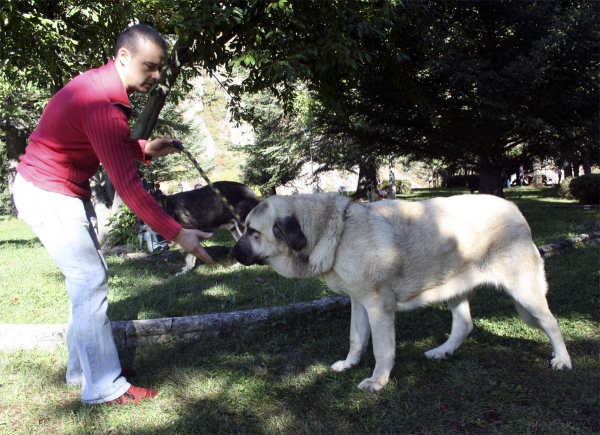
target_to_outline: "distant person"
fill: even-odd
[[[501,174],[502,186],[505,187],[510,187],[510,178],[507,174],[506,170],[504,169],[502,169]]]
[[[562,177],[562,169],[561,167],[557,167],[558,183],[559,184],[560,184]]]
[[[163,193],[161,189],[160,188],[160,183],[157,183],[155,188],[151,193],[151,195],[155,198],[157,198],[163,195]]]
[[[523,187],[524,183],[524,169],[523,164],[520,164],[519,168],[518,169],[518,175],[519,183],[520,187]]]
[[[65,277],[66,287],[71,303],[66,334],[68,353],[66,376],[67,385],[81,385],[81,400],[89,405],[107,403],[114,404],[137,403],[142,399],[156,397],[156,390],[133,386],[124,377],[107,312],[108,273],[94,229],[90,222],[93,212],[89,179],[96,173],[101,163],[126,205],[145,222],[169,240],[173,240],[185,250],[209,263],[214,263],[199,241],[212,235],[206,232],[184,228],[167,214],[144,188],[138,176],[136,160],[149,162],[151,158],[162,157],[177,151],[170,138],[159,138],[151,141],[132,139],[128,122],[132,112],[129,96],[136,92],[147,93],[159,79],[162,66],[165,62],[167,45],[158,32],[148,26],[139,24],[128,28],[118,37],[113,58],[105,65],[78,75],[53,96],[46,107],[19,163],[14,184],[14,200],[20,217],[31,227]]]

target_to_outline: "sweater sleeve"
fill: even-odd
[[[105,169],[116,190],[128,207],[148,225],[163,236],[168,241],[172,240],[183,227],[168,215],[143,187],[139,177],[135,161],[137,156],[140,160],[147,160],[142,147],[142,142],[129,138],[130,130],[125,114],[116,107],[99,107],[87,114],[83,127],[99,160]]]
[[[145,146],[150,141],[143,139],[139,139],[137,140],[131,140],[132,150],[133,155],[136,160],[144,162],[146,165],[152,161],[152,157],[145,155]]]

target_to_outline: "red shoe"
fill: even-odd
[[[154,398],[157,394],[156,390],[138,387],[131,385],[127,391],[121,396],[115,399],[105,403],[110,405],[115,404],[139,403],[143,399],[150,398]]]

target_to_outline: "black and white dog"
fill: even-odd
[[[241,237],[243,230],[236,221],[232,213],[229,209],[209,186],[171,195],[163,195],[156,198],[157,201],[165,211],[185,228],[201,230],[207,232],[212,232],[220,228],[229,230],[236,241]],[[229,181],[220,181],[213,184],[227,199],[234,208],[235,212],[244,220],[248,214],[261,200],[250,188],[243,184]],[[143,236],[144,232],[155,232],[139,219],[134,228],[138,236]],[[180,273],[185,273],[193,268],[197,258],[191,254],[186,254],[186,264]]]

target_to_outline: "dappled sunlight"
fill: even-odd
[[[493,317],[485,318],[473,319],[473,323],[475,327],[493,334],[500,337],[524,338],[534,340],[549,345],[547,336],[539,329],[528,326],[520,319],[519,319],[515,311],[513,318],[503,318],[502,320]]]
[[[281,378],[281,386],[292,389],[303,388],[313,385],[319,377],[326,376],[331,374],[331,370],[330,366],[323,364],[317,364],[313,365],[310,365],[300,372],[294,372]]]

